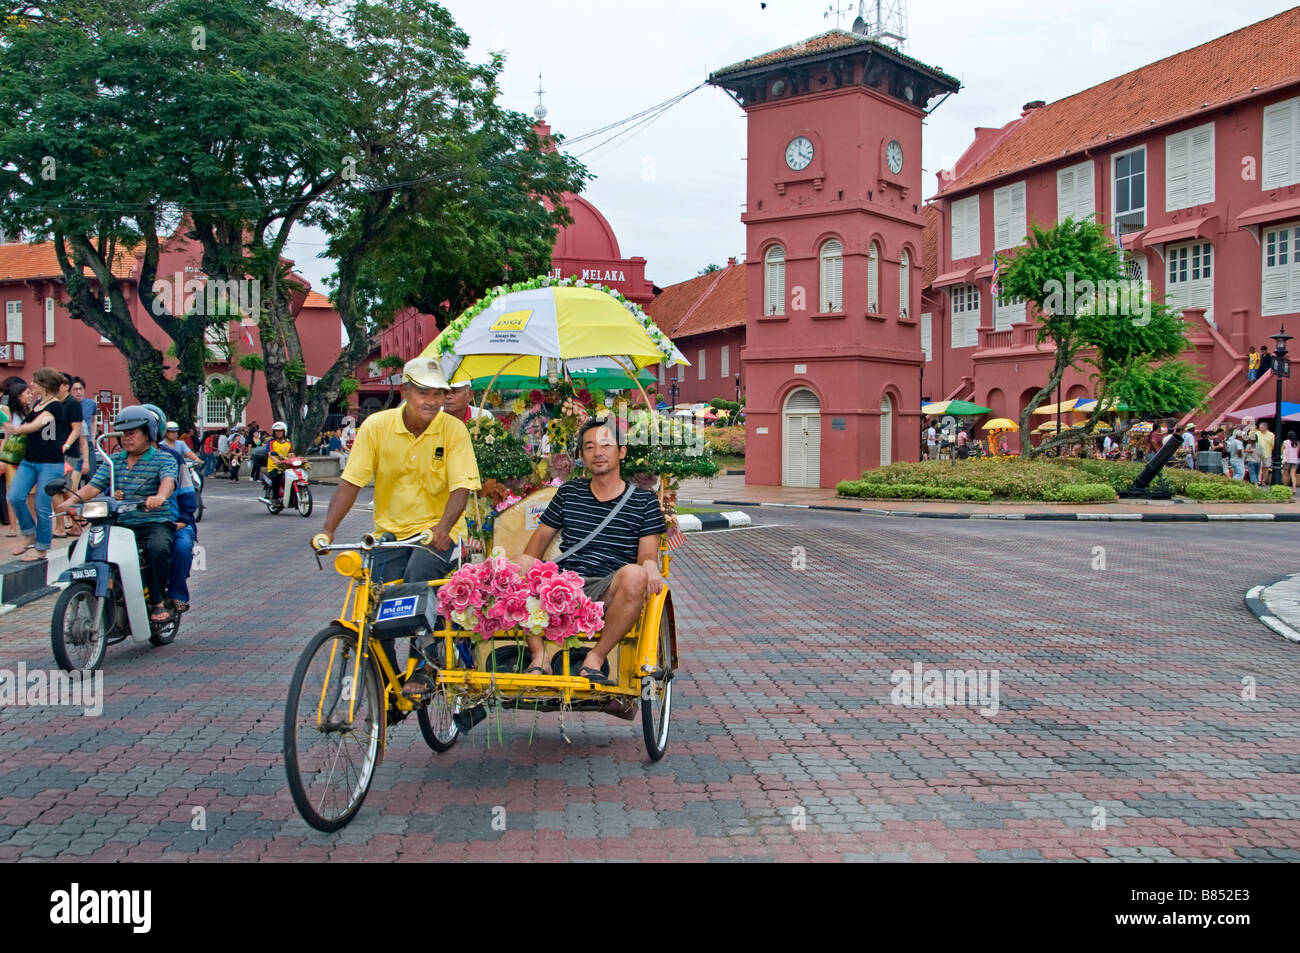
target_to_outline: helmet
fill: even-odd
[[[179,432],[179,426],[177,422],[173,421],[167,421],[166,425],[165,430],[169,432],[174,430]]]
[[[154,440],[160,438],[164,434],[167,422],[167,416],[156,404],[147,403],[140,405],[154,417],[157,423],[156,431],[158,436]]]
[[[151,442],[157,442],[158,436],[158,418],[142,405],[131,405],[124,408],[113,418],[112,425],[115,430],[124,431],[135,429],[144,429]]]
[[[282,421],[275,421],[272,426],[272,430],[273,434],[276,430],[283,430],[287,433],[288,429],[286,424]]]

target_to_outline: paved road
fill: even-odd
[[[280,752],[283,694],[299,649],[338,605],[341,580],[317,568],[303,544],[324,515],[268,517],[246,484],[212,486],[202,533],[207,568],[192,579],[196,606],[174,646],[109,648],[100,718],[65,709],[12,707],[0,712],[0,860],[641,859],[645,860],[1014,859],[1297,860],[1300,852],[1300,653],[1244,609],[1244,591],[1293,567],[1297,531],[1286,525],[1062,525],[912,521],[825,513],[754,511],[759,528],[693,536],[672,567],[683,647],[670,752],[661,764],[646,763],[638,724],[586,713],[560,739],[555,715],[533,716],[506,717],[500,737],[481,726],[446,755],[431,754],[412,723],[398,725],[361,815],[338,835],[320,835],[298,819],[287,792]],[[0,668],[50,668],[47,600],[0,619]],[[934,674],[973,671],[983,701],[925,692]],[[915,676],[922,706],[900,705]],[[344,531],[362,532],[365,516],[353,516]]]

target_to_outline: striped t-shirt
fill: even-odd
[[[626,565],[636,563],[641,536],[662,534],[667,530],[656,495],[647,490],[632,487],[632,495],[617,516],[594,538],[573,556],[559,561],[560,568],[591,577],[606,576]],[[561,552],[578,543],[600,524],[620,498],[599,502],[590,491],[590,480],[571,480],[561,486],[540,518],[541,522],[561,531]]]
[[[112,475],[115,487],[126,499],[143,499],[157,494],[162,480],[168,478],[176,481],[179,477],[179,469],[174,456],[151,446],[131,467],[127,467],[127,452],[121,449],[112,455]],[[165,506],[157,510],[133,510],[120,513],[119,520],[122,525],[138,525],[155,522],[172,522],[177,519],[174,500],[170,496]],[[91,484],[103,492],[108,491],[110,471],[108,467],[100,466],[91,479]]]

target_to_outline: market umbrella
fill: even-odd
[[[1059,411],[1063,413],[1068,412],[1083,410],[1082,404],[1090,405],[1095,403],[1095,398],[1082,397],[1065,400],[1059,404]],[[1034,410],[1033,414],[1056,414],[1058,411],[1058,404],[1042,405]]]
[[[604,390],[636,387],[635,383],[624,370],[613,368],[603,368],[599,369],[572,367],[567,362],[560,377],[567,376],[576,387],[598,388]],[[532,377],[504,374],[497,377],[494,384],[496,390],[519,390],[548,389],[551,385],[547,377]],[[636,372],[636,380],[643,385],[652,384],[656,379],[652,373],[646,370]],[[482,389],[494,383],[492,375],[473,378],[473,388]]]
[[[1108,401],[1104,402],[1102,409],[1105,412],[1111,412],[1115,411],[1128,412],[1133,409],[1122,402],[1112,401]],[[1092,399],[1082,399],[1072,408],[1077,412],[1093,412],[1098,401],[1094,398]]]
[[[558,362],[584,358],[573,366],[599,366],[592,359],[613,358],[615,364],[639,369],[652,364],[689,364],[685,357],[637,306],[624,303],[606,291],[557,283],[507,292],[501,289],[477,303],[435,338],[420,356],[442,360],[452,382],[504,375],[543,378],[561,374]]]
[[[921,409],[923,413],[930,415],[974,416],[989,412],[990,408],[962,400],[948,400],[921,405]]]
[[[1033,432],[1038,433],[1053,433],[1058,431],[1058,425],[1056,421],[1048,421],[1034,428]],[[1059,426],[1060,431],[1070,430],[1073,425],[1067,422],[1062,422]]]
[[[1249,417],[1267,421],[1273,418],[1277,408],[1274,402],[1255,406],[1228,413],[1224,417],[1239,420]],[[1284,420],[1300,420],[1300,403],[1287,402],[1283,401],[1281,407]]]
[[[1007,418],[995,418],[982,425],[981,429],[988,431],[1019,431],[1019,425]]]
[[[1133,433],[1149,433],[1153,428],[1152,422],[1140,422],[1129,428],[1128,432]]]

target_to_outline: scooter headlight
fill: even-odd
[[[107,501],[92,501],[83,504],[81,508],[81,515],[83,519],[101,519],[109,517],[109,505]]]

